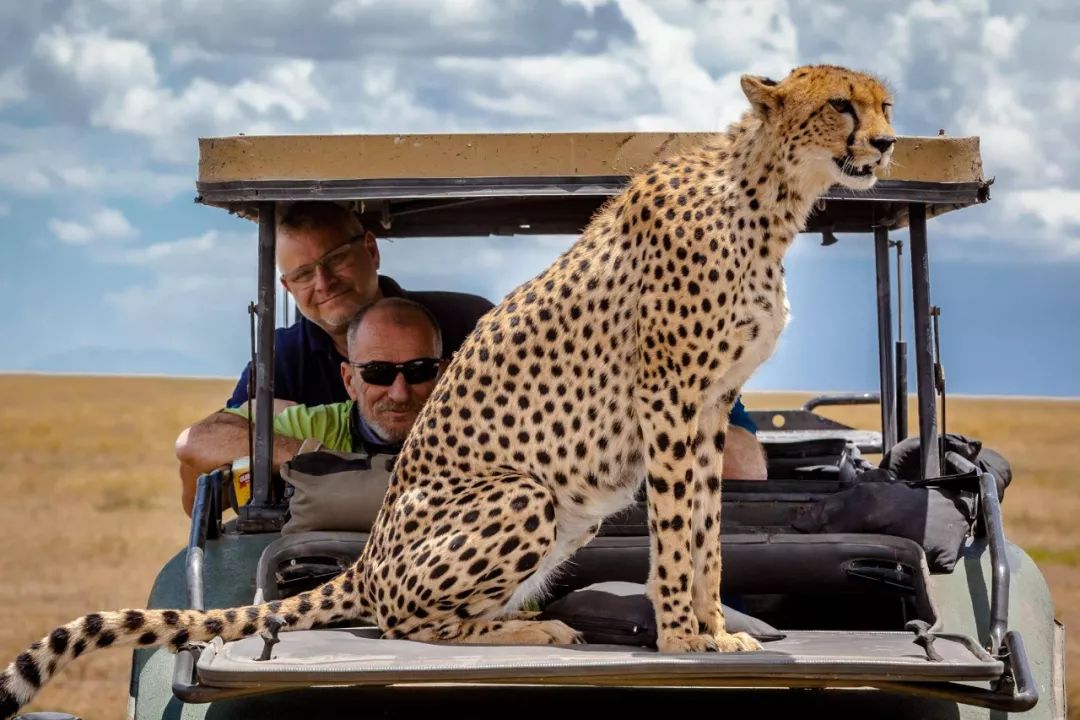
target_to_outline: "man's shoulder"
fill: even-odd
[[[477,317],[493,307],[493,303],[480,295],[460,292],[435,290],[412,291],[402,288],[400,284],[391,277],[384,275],[379,275],[379,285],[384,295],[391,297],[401,297],[419,302],[437,313],[445,311],[460,314],[470,311],[477,311]]]
[[[324,331],[305,317],[301,316],[297,321],[286,327],[280,327],[275,330],[275,351],[280,354],[298,353],[320,349],[329,342]]]
[[[327,373],[336,374],[337,363],[334,357],[332,343],[324,331],[306,318],[302,316],[291,325],[274,329],[274,383],[275,397],[301,402],[308,401],[327,401],[336,399],[332,391],[325,391],[320,376]],[[233,393],[226,404],[234,408],[248,399],[248,385],[251,375],[250,361],[242,372]],[[331,387],[334,383],[325,383],[326,387]]]
[[[275,343],[279,346],[285,344],[294,344],[299,343],[306,334],[306,318],[301,318],[289,326],[283,327],[279,327],[275,329]]]
[[[422,303],[432,309],[443,309],[457,313],[465,313],[470,312],[475,313],[477,317],[493,307],[493,302],[479,295],[452,291],[403,291],[404,296]]]

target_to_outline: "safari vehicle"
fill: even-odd
[[[863,233],[875,245],[880,386],[873,396],[823,398],[803,409],[754,413],[770,460],[767,482],[725,481],[723,500],[723,590],[740,594],[746,610],[783,634],[758,653],[673,655],[627,645],[583,645],[568,647],[453,646],[380,639],[375,628],[337,627],[184,647],[176,656],[164,650],[134,652],[129,716],[136,719],[261,717],[412,716],[422,711],[467,717],[549,716],[584,706],[634,717],[699,707],[726,714],[932,718],[1064,717],[1063,628],[1055,621],[1047,585],[1030,557],[1004,537],[995,477],[962,457],[940,453],[926,220],[989,200],[976,138],[902,138],[897,141],[893,174],[864,193],[833,188],[819,204],[806,230],[831,242],[833,233]],[[383,238],[578,233],[599,206],[624,186],[630,173],[702,137],[694,134],[574,134],[236,137],[202,139],[197,201],[258,222],[256,400],[265,408],[273,394],[275,202],[303,199],[354,203],[364,222]],[[148,607],[228,607],[286,597],[335,575],[358,556],[367,536],[359,532],[280,533],[289,509],[284,484],[270,472],[271,418],[266,414],[255,426],[252,498],[225,524],[218,497],[230,471],[222,469],[200,477],[188,546],[162,569],[150,594]],[[858,453],[886,453],[907,435],[907,346],[894,341],[893,272],[890,232],[908,227],[920,449],[914,486],[959,486],[971,515],[951,571],[932,571],[924,546],[912,539],[883,533],[801,533],[792,526],[797,517],[858,483],[846,470]],[[645,582],[649,544],[641,507],[609,522],[569,565],[555,597],[604,581]],[[815,412],[815,405],[857,401],[879,402],[882,422],[877,429],[852,429]]]

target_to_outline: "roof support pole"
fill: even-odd
[[[887,452],[898,442],[895,405],[896,399],[894,381],[891,297],[891,287],[889,253],[889,234],[887,226],[874,226],[878,332],[878,345],[880,384],[880,406],[882,422],[882,453]]]
[[[922,478],[926,479],[940,476],[936,414],[936,402],[930,300],[930,287],[925,205],[920,203],[909,203],[909,221],[915,336],[916,369],[918,395],[920,447]]]
[[[265,506],[270,503],[273,439],[274,345],[276,285],[275,278],[275,256],[276,234],[274,202],[259,202],[258,282],[258,303],[257,307],[258,325],[257,373],[255,426],[255,456],[252,461],[252,506]]]

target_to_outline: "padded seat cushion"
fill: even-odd
[[[561,620],[581,633],[589,644],[611,644],[656,647],[657,634],[654,608],[645,593],[645,585],[622,582],[606,582],[592,585],[573,592],[547,605],[539,619]],[[763,642],[783,639],[785,635],[769,624],[724,605],[725,627],[730,633],[745,632]]]

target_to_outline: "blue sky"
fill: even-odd
[[[780,77],[796,64],[834,62],[883,75],[896,93],[896,128],[907,135],[980,135],[986,176],[995,176],[991,203],[930,222],[933,302],[943,307],[942,342],[950,391],[961,393],[1079,396],[1080,228],[1080,6],[1063,0],[992,2],[724,2],[617,0],[514,1],[510,0],[259,2],[116,0],[77,2],[45,1],[0,6],[0,333],[0,371],[127,372],[232,376],[248,355],[246,303],[254,297],[255,226],[193,202],[198,137],[247,133],[640,130],[717,131],[745,107],[737,79],[744,71]],[[877,383],[872,248],[866,237],[841,234],[839,244],[821,248],[818,236],[801,236],[786,263],[793,317],[776,353],[748,384],[755,389],[871,390]],[[497,299],[552,260],[573,238],[407,239],[383,244],[384,270],[410,289],[462,289]]]

